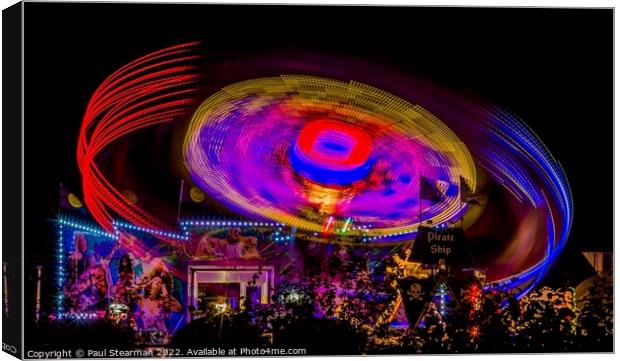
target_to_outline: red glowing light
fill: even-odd
[[[309,122],[300,132],[297,142],[299,148],[304,154],[315,162],[329,166],[335,166],[343,170],[351,169],[359,166],[368,160],[372,150],[372,141],[369,135],[360,128],[341,122],[331,120],[322,119]],[[331,153],[321,146],[322,141],[335,143],[334,147],[339,149]],[[325,140],[325,138],[333,138],[333,141],[329,139]]]
[[[469,333],[472,342],[476,340],[480,335],[480,331],[478,326],[473,326],[469,329]]]
[[[186,113],[185,106],[192,102],[195,83],[197,79],[197,68],[190,63],[198,57],[188,54],[198,43],[187,43],[160,50],[140,58],[122,67],[110,76],[99,86],[90,99],[83,118],[78,141],[77,155],[78,165],[81,173],[85,204],[94,219],[108,232],[115,231],[112,222],[116,215],[139,227],[163,229],[164,225],[155,217],[135,205],[129,203],[122,194],[109,183],[96,164],[97,155],[109,145],[124,136],[138,129],[169,121]]]
[[[481,289],[478,285],[474,283],[475,284],[471,284],[469,288],[469,300],[470,302],[474,302],[480,298],[482,294],[482,290]]]

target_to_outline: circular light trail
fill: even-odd
[[[79,169],[82,175],[82,186],[86,205],[93,218],[108,232],[114,232],[113,222],[115,214],[139,227],[165,229],[166,225],[155,216],[130,201],[105,178],[96,162],[104,149],[120,139],[140,129],[171,121],[185,113],[187,104],[191,103],[197,78],[197,69],[193,63],[198,57],[190,53],[195,50],[197,43],[186,43],[163,49],[137,59],[117,70],[102,83],[91,97],[84,114],[78,140],[77,158]]]
[[[249,216],[270,219],[308,231],[322,232],[326,221],[330,218],[349,223],[371,225],[371,229],[364,231],[367,236],[413,233],[422,222],[429,219],[441,223],[458,219],[462,210],[458,192],[460,176],[475,185],[476,176],[473,158],[463,143],[448,127],[427,111],[393,95],[364,84],[316,77],[287,75],[278,77],[249,80],[229,86],[205,100],[193,116],[184,145],[186,165],[194,181],[205,191],[234,209]],[[421,196],[420,177],[435,180],[443,201],[436,203]]]
[[[527,284],[520,294],[525,293],[539,281],[566,243],[573,218],[572,197],[564,171],[540,140],[521,120],[491,104],[443,91],[427,83],[393,80],[393,91],[408,101],[362,83],[307,76],[281,76],[244,81],[227,87],[208,98],[194,113],[183,148],[186,165],[197,184],[209,195],[241,213],[258,218],[267,218],[318,233],[336,225],[364,235],[371,244],[388,243],[412,239],[419,223],[431,218],[435,224],[456,219],[469,211],[457,195],[460,176],[475,190],[477,181],[476,168],[481,169],[499,186],[540,219],[547,229],[535,239],[545,244],[544,256],[513,276],[492,281],[489,287],[511,287]],[[169,226],[153,214],[128,201],[102,173],[98,161],[107,147],[137,130],[177,119],[186,114],[196,92],[196,82],[202,77],[194,63],[198,57],[192,54],[196,42],[159,50],[123,66],[104,81],[92,96],[84,115],[78,142],[77,156],[83,184],[84,202],[93,218],[108,232],[114,232],[113,219],[120,217],[141,229],[165,229]],[[427,178],[440,193],[440,202],[421,195],[420,181]],[[378,84],[391,77],[379,71],[375,77]],[[338,77],[347,71],[338,66]]]

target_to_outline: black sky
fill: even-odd
[[[569,243],[584,249],[612,249],[613,175],[613,10],[356,7],[318,7],[191,5],[72,4],[25,3],[25,51],[25,141],[26,249],[31,256],[44,255],[54,243],[50,225],[58,199],[59,182],[79,190],[80,180],[75,158],[76,139],[83,112],[90,95],[105,77],[122,65],[144,54],[184,41],[201,40],[214,50],[225,52],[248,51],[264,49],[304,49],[338,53],[357,58],[380,61],[412,74],[419,74],[440,84],[457,90],[472,91],[516,113],[537,133],[566,171],[574,197],[575,217]]]

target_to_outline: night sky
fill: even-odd
[[[76,141],[83,111],[93,91],[113,70],[142,55],[184,41],[201,40],[212,51],[221,54],[269,49],[295,49],[335,54],[377,62],[403,72],[419,75],[457,91],[472,92],[516,113],[535,131],[566,171],[574,198],[575,216],[569,243],[581,249],[612,250],[612,229],[613,73],[613,10],[437,8],[359,7],[301,7],[198,5],[65,4],[26,3],[25,96],[25,168],[26,259],[35,262],[48,262],[44,255],[53,247],[52,223],[58,203],[58,187],[61,182],[76,193],[81,194],[76,158]]]

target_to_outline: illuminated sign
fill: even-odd
[[[442,258],[447,264],[454,261],[463,254],[462,249],[464,246],[465,237],[464,232],[461,228],[440,228],[420,227],[416,236],[413,258],[427,264],[438,264]]]

